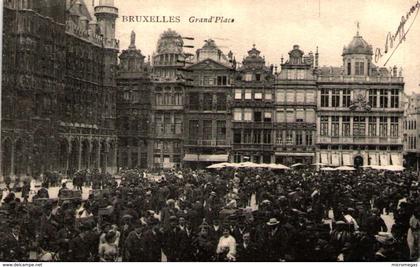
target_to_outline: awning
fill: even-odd
[[[351,155],[349,154],[344,154],[342,155],[343,159],[343,165],[346,166],[351,166],[353,165],[351,161]]]
[[[381,154],[380,157],[380,166],[388,166],[389,164],[389,155],[387,154]]]
[[[375,153],[369,153],[370,161],[369,165],[373,165],[374,166],[379,165],[378,159],[378,155]]]
[[[332,165],[335,166],[339,166],[341,165],[340,162],[339,154],[332,154]]]
[[[402,164],[401,160],[401,156],[398,154],[391,154],[391,157],[392,165],[397,166],[401,166]]]
[[[298,156],[313,157],[314,155],[314,153],[298,153],[282,152],[276,152],[275,155],[278,156]]]
[[[186,161],[191,161],[210,162],[224,162],[228,161],[228,155],[226,154],[213,155],[203,154],[186,154],[183,160]]]
[[[321,163],[328,164],[329,164],[328,155],[328,153],[321,153]]]

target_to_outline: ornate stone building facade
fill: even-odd
[[[185,89],[185,81],[182,76],[182,69],[184,68],[187,55],[183,49],[184,42],[180,34],[174,31],[170,29],[161,34],[160,38],[157,44],[157,49],[153,57],[153,69],[152,80],[153,84],[151,105],[152,109],[149,150],[152,159],[149,163],[149,167],[162,168],[169,168],[181,165],[183,150],[183,120]]]
[[[152,117],[151,110],[151,96],[152,84],[150,78],[150,62],[145,62],[145,57],[140,50],[136,48],[135,40],[136,36],[132,31],[129,49],[121,51],[119,69],[117,80],[118,89],[117,96],[117,123],[119,144],[118,149],[119,159],[118,166],[124,168],[148,168],[148,158],[150,122]]]
[[[411,95],[405,96],[404,125],[404,153],[405,167],[414,169],[418,171],[420,167],[420,109],[420,94],[416,94],[412,93]]]
[[[265,59],[260,55],[260,51],[256,49],[255,44],[252,49],[248,51],[248,55],[243,59],[242,66],[238,68],[235,77],[233,89],[232,106],[232,143],[231,161],[236,162],[240,162],[251,161],[257,163],[270,163],[274,161],[275,114],[274,105],[275,97],[274,87],[275,77],[273,73],[273,67],[267,67],[265,64]]]
[[[317,149],[317,162],[333,166],[348,165],[360,166],[367,165],[402,165],[403,139],[402,140],[403,112],[402,98],[404,87],[404,82],[401,74],[396,67],[388,69],[375,66],[372,61],[372,47],[357,33],[348,46],[344,47],[342,56],[343,60],[343,67],[324,67],[319,70],[317,80],[318,87],[317,112],[317,137],[316,141]]]
[[[188,76],[191,81],[188,81],[185,91],[186,96],[184,120],[184,166],[199,167],[204,167],[215,162],[227,162],[230,148],[231,122],[231,112],[228,103],[228,99],[230,99],[234,71],[232,65],[229,60],[217,46],[213,40],[210,39],[205,41],[204,46],[196,51],[195,63],[187,67]]]
[[[3,59],[2,118],[2,175],[20,175],[27,174],[36,176],[48,170],[59,170],[67,173],[80,169],[99,169],[103,171],[115,171],[116,164],[115,99],[115,85],[114,76],[118,50],[118,42],[115,38],[115,20],[118,15],[118,9],[114,7],[112,0],[101,0],[94,8],[94,18],[83,0],[47,0],[45,1],[4,1],[4,37],[3,54],[8,56]]]
[[[317,67],[318,57],[318,53],[314,55],[311,51],[307,56],[296,44],[289,53],[289,58],[286,62],[281,64],[281,70],[277,77],[275,87],[276,98],[275,99],[275,111],[276,133],[275,144],[276,148],[275,155],[275,162],[288,165],[296,163],[312,164],[315,156],[316,107],[317,84],[314,72]]]

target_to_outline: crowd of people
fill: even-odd
[[[62,183],[57,198],[50,198],[48,189],[53,178],[55,186],[60,180],[56,173],[47,173],[40,188],[31,188],[31,183],[25,180],[19,188],[6,185],[5,194],[0,211],[0,261],[64,261],[68,262],[109,261],[153,262],[158,261],[236,261],[240,262],[269,261],[409,261],[418,259],[420,250],[420,199],[417,174],[409,172],[384,172],[373,170],[359,170],[352,172],[327,172],[304,168],[282,171],[273,171],[265,169],[231,169],[211,170],[213,171],[182,169],[163,171],[151,178],[147,170],[124,170],[117,179],[111,175],[94,172],[80,171],[71,176],[74,189],[69,189],[66,182]],[[395,222],[389,228],[382,218],[382,214],[391,214]],[[90,190],[88,199],[82,199],[81,190]],[[36,190],[36,194],[30,199],[30,190]],[[17,197],[16,191],[21,191],[21,197]]]

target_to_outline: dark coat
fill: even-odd
[[[166,230],[163,235],[163,252],[164,252],[166,256],[168,261],[179,261],[180,259],[181,253],[181,249],[180,245],[182,241],[183,237],[183,233],[179,227],[177,227]]]
[[[142,232],[138,233],[135,229],[128,234],[128,235],[125,241],[125,260],[131,262],[142,262],[147,260],[147,256],[145,253],[145,242],[144,237]]]
[[[260,257],[258,248],[257,248],[256,244],[252,243],[249,244],[245,247],[244,243],[238,243],[237,246],[236,261],[241,262],[253,262],[260,261]]]
[[[150,262],[160,262],[162,258],[162,253],[161,255],[162,247],[162,237],[160,232],[149,229],[144,234],[144,242],[145,254],[146,256],[145,261]]]

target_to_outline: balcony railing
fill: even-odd
[[[317,139],[317,143],[328,144],[374,144],[378,145],[385,144],[396,144],[403,145],[402,138],[398,137],[364,137],[360,136],[356,137],[334,137],[318,136]]]
[[[218,146],[228,146],[228,144],[226,140],[202,140],[198,139],[200,140],[187,140],[186,144],[188,145],[197,146],[207,146],[211,147]]]
[[[322,76],[318,76],[318,82],[360,82],[381,83],[402,83],[404,82],[403,77],[385,77],[381,76],[377,77],[371,76],[348,76],[328,75],[324,75]]]

